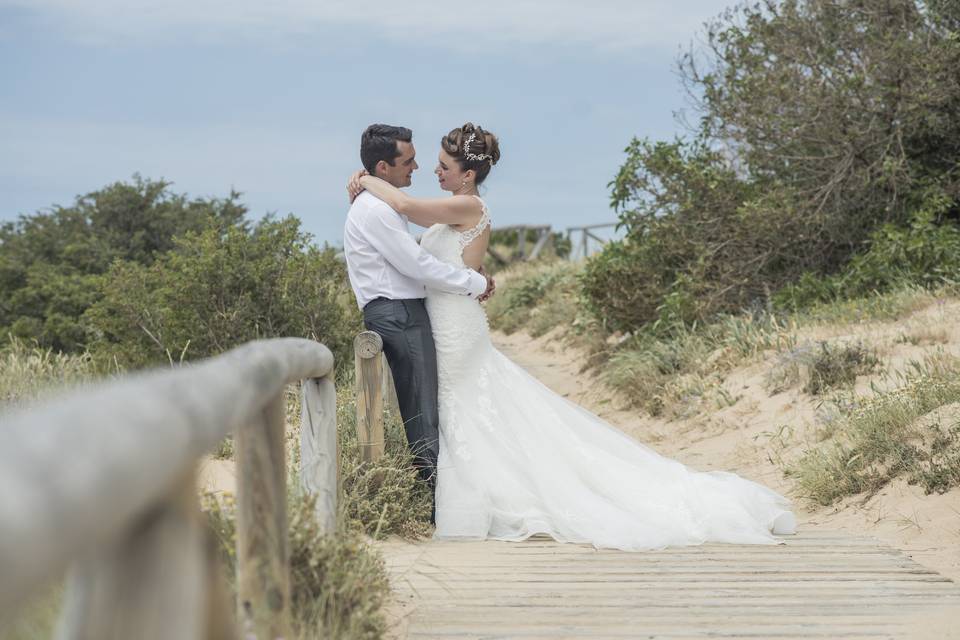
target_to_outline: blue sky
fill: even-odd
[[[703,22],[722,12],[729,0],[663,2],[619,0],[572,1],[489,0],[485,3],[385,2],[334,0],[85,0],[0,0],[0,219],[12,219],[56,204],[69,205],[75,196],[138,174],[174,182],[173,190],[196,196],[225,196],[232,187],[243,193],[253,219],[269,212],[296,214],[318,241],[340,244],[346,205],[344,183],[358,164],[359,133],[373,121],[412,127],[419,161],[412,194],[441,196],[433,174],[441,134],[470,120],[500,136],[503,157],[488,179],[486,195],[495,224],[552,224],[555,229],[614,220],[606,186],[623,159],[622,151],[633,135],[667,139],[684,131],[673,113],[690,109],[674,69],[677,53],[697,40]]]

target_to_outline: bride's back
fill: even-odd
[[[489,242],[491,233],[491,229],[488,224],[475,239],[462,250],[462,257],[464,265],[470,268],[477,270],[482,266]]]

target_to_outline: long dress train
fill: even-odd
[[[759,484],[727,472],[698,472],[659,454],[614,428],[597,416],[554,393],[497,350],[491,342],[485,312],[474,299],[428,289],[427,302],[437,350],[439,378],[440,446],[436,500],[436,538],[466,538],[520,540],[541,532],[563,542],[589,543],[596,547],[637,550],[716,542],[769,544],[779,542],[775,535],[793,533],[796,525],[788,499]],[[423,235],[421,246],[442,260],[462,266],[462,251],[490,221],[484,206],[484,217],[474,230],[461,233],[446,225],[434,225]]]

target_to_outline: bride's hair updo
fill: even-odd
[[[500,159],[500,151],[497,136],[469,122],[460,127],[452,130],[442,138],[441,143],[443,150],[456,159],[463,171],[473,169],[476,174],[476,185],[480,184],[485,180],[491,169]]]

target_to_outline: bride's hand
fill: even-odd
[[[496,283],[493,277],[487,274],[482,264],[477,271],[487,279],[487,289],[477,298],[479,302],[484,302],[492,296],[496,288]]]
[[[347,188],[350,203],[352,203],[355,199],[364,189],[360,181],[361,178],[369,174],[365,169],[361,169],[353,174],[348,181]]]

